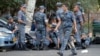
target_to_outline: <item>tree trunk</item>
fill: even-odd
[[[26,32],[29,33],[31,27],[32,17],[34,12],[36,1],[37,0],[26,0],[27,8],[27,13],[26,11],[27,19],[28,22],[26,28]]]

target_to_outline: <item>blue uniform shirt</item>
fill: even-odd
[[[63,13],[63,9],[61,8],[59,8],[56,12],[57,19],[60,18],[61,18],[61,14]]]
[[[36,25],[36,27],[42,29],[40,28],[45,28],[46,24],[45,26],[45,20],[47,20],[46,14],[41,12],[36,12],[34,15],[33,20],[35,21]]]
[[[80,24],[83,20],[82,14],[81,11],[79,11],[75,13],[76,21],[77,24]]]
[[[61,19],[62,23],[61,23],[63,28],[68,27],[72,27],[75,17],[73,13],[74,12],[69,11],[67,12],[63,12],[61,16]]]
[[[20,23],[23,25],[26,25],[26,16],[24,12],[20,10],[18,13],[18,19],[22,20],[24,23]]]
[[[63,12],[63,10],[64,9],[60,8],[56,11],[56,15],[57,19],[61,19],[61,16]],[[60,25],[59,30],[62,28],[62,25]]]
[[[14,30],[16,25],[14,24],[16,23],[8,23],[7,26],[8,29],[12,31]]]

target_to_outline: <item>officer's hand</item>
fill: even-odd
[[[75,34],[77,32],[77,28],[75,28]]]
[[[23,23],[23,21],[22,20],[18,20],[19,23]]]

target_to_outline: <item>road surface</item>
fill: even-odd
[[[0,52],[0,56],[60,56],[57,54],[58,50],[53,50],[39,51],[32,50],[26,51],[19,51],[13,50],[15,51],[2,52]],[[91,45],[91,47],[86,50],[80,50],[76,51],[78,52],[78,55],[76,56],[100,56],[100,45]],[[70,50],[66,50],[64,54],[64,56],[70,56],[71,53]]]

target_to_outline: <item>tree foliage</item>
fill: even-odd
[[[72,9],[74,4],[77,2],[81,2],[83,7],[84,7],[84,8],[87,13],[88,10],[92,11],[97,11],[98,4],[99,6],[100,4],[100,0],[37,0],[37,4],[36,2],[37,8],[39,5],[43,5],[44,4],[47,8],[48,10],[53,9],[55,9],[55,6],[56,2],[60,2],[69,4],[70,9]],[[90,10],[90,9],[91,9],[92,10]]]
[[[26,1],[24,0],[0,0],[0,12],[1,14],[5,13],[9,11],[13,14],[13,12],[17,11],[20,5]]]
[[[83,7],[84,7],[85,11],[93,11],[91,12],[95,11],[93,12],[97,11],[98,5],[99,4],[98,0],[79,0],[77,1],[81,2]]]
[[[82,7],[84,8],[86,12],[89,11],[97,11],[98,7],[100,8],[100,0],[37,0],[36,7],[38,7],[40,5],[45,5],[46,6],[48,11],[51,10],[55,10],[56,9],[55,5],[57,2],[68,3],[71,10],[72,10],[74,4],[79,1],[80,2],[82,3]],[[0,0],[0,13],[2,14],[8,11],[9,10],[13,15],[13,12],[18,11],[19,7],[23,2],[24,4],[26,0]],[[27,0],[27,1],[28,1],[29,0]]]
[[[48,10],[53,9],[55,10],[57,8],[55,6],[57,2],[68,3],[71,9],[73,4],[74,5],[75,2],[76,4],[77,0],[37,0],[37,4],[36,2],[37,7],[40,5],[45,5],[46,6]]]

